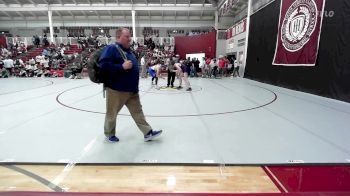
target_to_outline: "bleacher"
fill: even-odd
[[[76,53],[81,53],[82,52],[82,48],[78,48],[78,45],[71,45],[68,51],[67,49],[64,53],[64,54],[68,55]]]
[[[45,47],[38,47],[40,48],[36,48],[32,50],[28,51],[26,57],[29,59],[33,57],[34,58],[39,55],[41,55],[44,48]]]

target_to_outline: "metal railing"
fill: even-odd
[[[11,43],[15,45],[16,43],[21,44],[19,43],[23,43],[26,45],[24,46],[33,45],[32,37],[7,37],[7,43]],[[170,45],[174,46],[175,45],[175,41],[174,37],[153,37],[152,39],[156,45],[164,45],[166,46]],[[71,45],[78,44],[78,38],[74,37],[56,37],[55,39],[54,37],[54,42],[57,46],[63,43],[65,45],[69,44]],[[102,44],[107,44],[105,45],[111,44],[116,42],[116,39],[113,37],[110,38],[106,37],[97,37],[97,40]],[[145,41],[143,37],[137,37],[136,40],[140,45],[144,45]],[[48,36],[47,39],[50,43],[52,43],[50,38]],[[42,40],[43,39],[39,40],[42,41]]]

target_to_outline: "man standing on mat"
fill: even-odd
[[[168,88],[170,84],[172,89],[174,86],[175,76],[176,78],[175,62],[172,57],[170,57],[170,61],[169,59],[167,70],[168,68],[168,75],[167,86]]]
[[[106,47],[103,51],[100,57],[99,64],[101,67],[102,72],[106,73],[108,82],[105,83],[106,89],[106,106],[107,110],[105,118],[104,133],[108,141],[113,142],[118,142],[119,138],[115,136],[116,128],[116,117],[124,105],[127,107],[132,117],[144,136],[144,141],[150,141],[161,134],[163,130],[155,131],[146,121],[142,110],[142,106],[140,102],[140,98],[138,93],[139,89],[139,65],[137,60],[130,48],[131,39],[129,30],[125,28],[119,28],[116,32],[116,38],[117,42]]]

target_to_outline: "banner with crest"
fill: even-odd
[[[325,0],[281,0],[278,34],[273,65],[298,66],[315,66],[319,47],[319,42],[320,38]]]

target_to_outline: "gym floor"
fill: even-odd
[[[87,79],[76,80],[64,79],[47,79],[35,78],[29,79],[11,78],[1,80],[0,91],[0,161],[5,162],[36,163],[122,163],[209,164],[269,164],[300,163],[348,163],[350,159],[349,127],[350,104],[309,94],[290,90],[240,78],[211,79],[191,78],[193,92],[163,88],[159,90],[152,86],[150,79],[140,79],[140,95],[146,117],[153,128],[165,130],[161,138],[149,143],[143,143],[143,136],[124,107],[117,119],[117,135],[121,140],[118,144],[112,144],[105,141],[103,129],[105,106],[101,85],[93,84]],[[160,86],[166,86],[166,80],[160,79]]]

